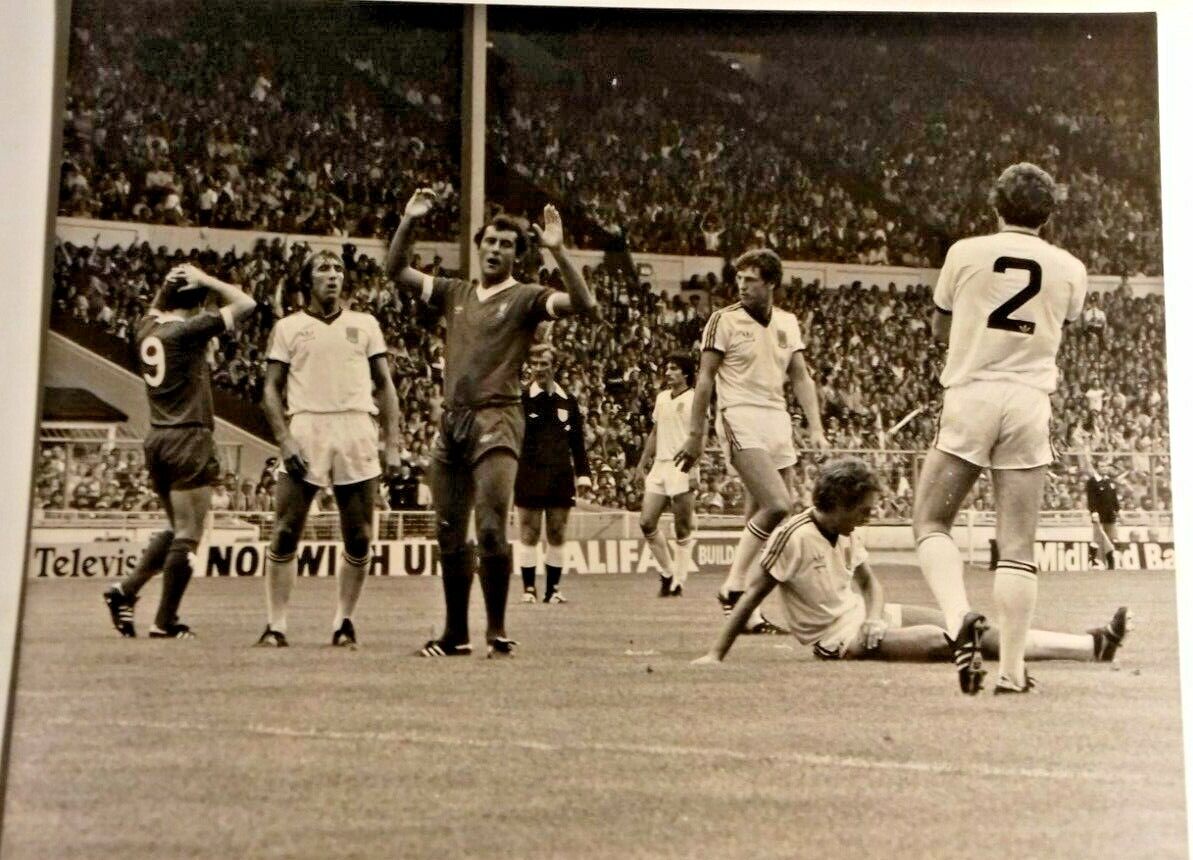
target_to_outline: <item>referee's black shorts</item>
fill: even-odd
[[[568,508],[574,507],[576,490],[574,478],[571,469],[547,468],[523,458],[520,462],[515,485],[514,500],[516,506],[529,509]]]

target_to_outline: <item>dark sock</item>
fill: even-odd
[[[550,565],[545,566],[546,576],[546,595],[551,595],[557,590],[562,576],[562,568],[558,566]]]
[[[481,585],[485,603],[487,618],[486,640],[491,642],[494,638],[506,636],[504,624],[512,562],[508,544],[505,544],[504,553],[481,557],[480,564]]]
[[[442,573],[442,585],[445,603],[445,623],[441,640],[449,644],[457,645],[469,642],[469,603],[474,570],[474,552],[472,546],[449,553],[443,553],[441,557]]]
[[[160,629],[167,630],[177,622],[177,612],[192,574],[191,556],[197,547],[197,542],[193,540],[174,538],[167,553],[163,573],[163,590],[154,624]]]
[[[1116,564],[1115,551],[1111,550],[1106,553],[1107,564],[1107,568],[1111,570],[1115,570]]]
[[[167,554],[174,537],[174,533],[168,529],[153,535],[138,561],[133,573],[120,584],[121,591],[128,597],[135,597],[148,581],[154,576],[161,571],[166,561]]]
[[[998,544],[996,540],[990,538],[989,542],[990,550],[990,555],[989,570],[995,570],[1000,559],[1000,554]]]
[[[521,568],[521,572],[524,590],[531,590],[535,588],[536,573],[537,569],[533,566],[529,567],[525,566]],[[549,573],[550,568],[547,569]]]

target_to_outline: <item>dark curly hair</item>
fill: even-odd
[[[777,253],[769,249],[756,249],[744,253],[733,261],[734,270],[740,271],[745,268],[755,268],[764,282],[777,286],[782,283],[782,262]]]
[[[830,462],[822,468],[815,484],[812,497],[816,508],[827,513],[854,507],[862,501],[867,493],[880,491],[881,487],[876,475],[869,465],[853,457]]]
[[[1006,224],[1034,229],[1041,227],[1050,217],[1056,203],[1057,191],[1055,181],[1048,173],[1036,165],[1028,162],[1021,162],[1006,168],[999,177],[991,193],[991,202]]]
[[[497,214],[478,229],[473,238],[474,244],[479,248],[485,232],[489,227],[503,231],[511,231],[516,234],[515,251],[515,257],[520,259],[527,250],[529,245],[527,224],[524,219],[519,218],[505,214]]]

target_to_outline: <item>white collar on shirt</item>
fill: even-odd
[[[476,288],[478,300],[483,303],[498,293],[515,285],[517,282],[515,278],[511,276],[499,284],[490,287],[486,287],[479,285]]]
[[[151,309],[147,314],[157,318],[160,323],[172,322],[184,322],[186,318],[179,315],[173,312],[155,309]]]
[[[529,393],[532,398],[537,396],[545,391],[536,381],[532,381],[529,389]],[[557,383],[553,386],[552,393],[558,394],[562,393]]]

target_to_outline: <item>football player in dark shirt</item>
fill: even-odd
[[[543,603],[567,603],[558,587],[562,574],[565,535],[570,512],[574,506],[577,486],[591,486],[591,474],[584,446],[583,420],[576,400],[553,380],[553,350],[547,343],[532,347],[530,361],[532,383],[522,396],[522,405],[526,420],[526,431],[514,489],[520,525],[520,548],[524,603],[536,603],[537,550],[544,519],[546,524],[547,549],[545,555],[546,588]]]
[[[137,329],[137,344],[141,374],[146,384],[151,428],[144,441],[146,467],[171,525],[152,537],[131,577],[104,592],[104,598],[116,628],[124,637],[135,637],[134,608],[140,588],[159,571],[164,571],[162,595],[150,638],[194,638],[188,626],[178,622],[177,611],[191,576],[195,550],[201,540],[213,486],[222,478],[213,435],[214,422],[207,349],[211,338],[230,330],[256,308],[256,302],[236,286],[222,282],[187,263],[172,269]],[[211,296],[221,305],[217,312],[203,307]]]
[[[544,210],[542,226],[532,225],[540,243],[552,253],[561,272],[567,293],[516,281],[511,272],[529,244],[522,220],[498,214],[473,236],[480,258],[481,283],[425,275],[409,265],[408,258],[415,223],[432,209],[437,197],[431,189],[418,189],[409,200],[386,257],[387,272],[398,286],[418,293],[424,303],[445,316],[446,334],[443,411],[427,475],[436,513],[446,613],[445,627],[439,638],[430,641],[417,653],[426,657],[470,655],[468,610],[473,571],[473,550],[467,542],[468,523],[474,513],[480,560],[480,576],[487,617],[486,636],[489,657],[511,656],[516,643],[505,634],[505,615],[512,561],[506,526],[524,430],[519,377],[540,321],[576,314],[596,314],[596,302],[584,279],[563,250],[563,225],[557,209],[549,204]]]

